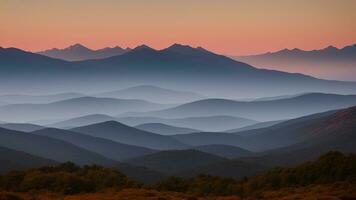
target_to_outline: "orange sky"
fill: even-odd
[[[288,48],[316,49],[331,45],[341,47],[350,44],[356,43],[356,1],[352,0],[0,0],[0,46],[7,47],[12,46],[32,51],[36,51],[54,47],[63,48],[74,43],[81,43],[93,49],[109,46],[134,47],[143,43],[159,49],[174,43],[189,44],[193,46],[201,46],[219,53],[234,55],[254,54]]]

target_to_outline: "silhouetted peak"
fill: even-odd
[[[133,49],[133,51],[142,50],[154,50],[154,49],[144,44],[143,45],[137,46],[137,47]]]
[[[168,49],[174,50],[175,49],[194,49],[194,48],[188,45],[184,45],[176,43],[172,45],[167,48]]]
[[[295,52],[301,52],[302,50],[298,48],[294,48],[290,51]]]
[[[335,47],[331,45],[325,48],[327,50],[337,50],[339,49]]]
[[[331,45],[323,49],[325,51],[330,51],[328,52],[333,51],[338,51],[339,49]]]
[[[212,53],[208,51],[201,47],[199,47],[195,48],[188,45],[184,45],[175,43],[176,44],[174,44],[163,50],[164,51],[168,51],[175,52],[183,54],[191,54]]]
[[[356,51],[356,44],[354,44],[352,45],[346,46],[341,49],[341,50],[346,51],[352,51],[352,52]]]
[[[77,43],[75,44],[70,46],[66,49],[88,49],[88,50],[90,49],[86,47],[81,44]]]

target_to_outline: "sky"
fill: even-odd
[[[63,48],[76,43],[80,43],[88,47],[95,49],[111,46],[132,47],[142,44],[146,44],[157,49],[163,48],[175,43],[187,44],[195,47],[200,46],[218,53],[229,55],[243,55],[256,54],[288,48],[299,48],[307,50],[323,48],[330,45],[341,47],[356,43],[356,0],[0,0],[0,47],[15,47],[30,51],[38,51],[51,48]]]

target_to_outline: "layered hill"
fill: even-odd
[[[254,124],[258,122],[257,121],[245,118],[240,117],[228,116],[224,115],[208,116],[200,116],[194,117],[176,118],[148,117],[146,117],[155,112],[149,113],[141,113],[137,115],[141,114],[145,116],[128,117],[118,116],[117,120],[123,123],[127,124],[131,126],[136,126],[141,124],[154,123],[159,123],[168,125],[172,126],[181,127],[206,131],[223,131],[229,128],[236,128]],[[129,113],[126,115],[136,115],[133,113]]]
[[[290,126],[285,127],[284,132],[276,131],[271,130],[271,131],[268,135],[273,138],[280,137],[282,133],[287,138],[293,140],[293,143],[289,140],[283,139],[290,145],[264,152],[259,156],[248,159],[261,163],[272,165],[288,165],[298,163],[302,161],[313,159],[328,151],[335,150],[346,153],[355,153],[356,151],[355,147],[356,143],[356,107],[352,107],[350,108],[327,114],[318,118],[309,120],[310,123],[291,124]],[[256,135],[255,137],[263,137],[267,132],[263,132]],[[292,129],[293,126],[298,128],[298,132]],[[278,135],[272,135],[272,132],[276,133]]]
[[[173,138],[153,133],[140,130],[123,124],[115,121],[106,121],[108,122],[99,123],[81,127],[71,129],[72,131],[81,133],[93,136],[107,139],[122,143],[154,149],[160,149],[158,150],[167,149],[179,149],[186,148],[187,145]]]
[[[166,106],[145,101],[141,100],[130,100],[106,98],[86,97],[82,97],[45,104],[16,104],[8,105],[0,107],[0,119],[6,119],[6,121],[27,121],[32,120],[51,119],[55,118],[56,119],[77,117],[90,114],[119,114],[125,112],[139,110],[145,111],[161,108]]]
[[[356,105],[356,95],[340,95],[334,94],[310,93],[290,98],[265,101],[247,102],[236,101],[224,99],[207,99],[181,105],[173,108],[169,108],[164,110],[133,114],[133,115],[169,117],[183,117],[204,116],[223,115],[238,116],[256,120],[265,121],[278,120],[294,118],[329,110],[345,108]]]
[[[100,114],[91,114],[93,115],[88,115],[72,118],[67,120],[61,121],[47,125],[50,127],[65,128],[72,128],[89,125],[103,122],[116,120],[116,118],[108,115]]]
[[[1,128],[13,130],[25,132],[30,132],[38,130],[45,128],[45,127],[34,124],[26,123],[6,123],[4,124],[0,124],[0,126]]]
[[[135,127],[135,128],[146,131],[163,135],[168,135],[183,134],[197,132],[201,132],[200,130],[187,128],[181,127],[177,127],[164,124],[160,123],[146,123],[148,124],[143,124],[136,126]]]
[[[6,104],[35,104],[48,103],[65,100],[70,99],[77,98],[85,96],[84,94],[76,93],[60,93],[60,94],[40,95],[29,95],[17,94],[13,94],[1,95],[0,98],[1,101],[8,102],[10,102]]]
[[[184,103],[194,101],[199,99],[203,99],[204,97],[196,93],[190,92],[173,90],[159,87],[150,85],[142,85],[119,90],[96,94],[95,96],[115,98],[124,99],[140,99],[149,101],[154,102],[166,104],[171,104]]]
[[[114,160],[119,161],[148,154],[155,152],[152,150],[147,148],[119,143],[114,141],[97,137],[93,137],[89,135],[79,133],[66,130],[50,128],[45,128],[47,129],[43,129],[36,131],[32,132],[32,134],[40,135],[62,140],[93,152],[95,152],[101,155]]]
[[[3,147],[0,147],[0,160],[1,164],[0,169],[0,174],[13,170],[17,170],[31,168],[46,166],[52,165],[56,164],[56,162],[49,159],[45,159],[37,156],[34,156],[24,152],[11,149]]]
[[[197,146],[193,147],[193,148],[199,151],[205,152],[208,153],[222,157],[228,158],[230,159],[242,157],[247,157],[253,155],[253,152],[234,146],[229,145],[213,144],[212,144],[210,145]]]
[[[107,166],[114,166],[115,162],[98,154],[79,147],[74,145],[70,143],[48,137],[36,135],[34,134],[0,128],[0,146],[28,153],[32,155],[52,160],[59,162],[64,162],[71,161],[78,164],[82,165],[87,164],[99,164]]]

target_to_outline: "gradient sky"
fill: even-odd
[[[189,44],[193,46],[201,46],[219,53],[233,55],[255,54],[287,48],[317,49],[332,45],[340,47],[350,44],[356,43],[356,0],[350,0],[0,0],[0,46],[7,47],[16,47],[31,51],[37,51],[55,47],[63,48],[75,43],[80,43],[95,49],[109,46],[134,47],[143,43],[159,49],[174,43]]]

